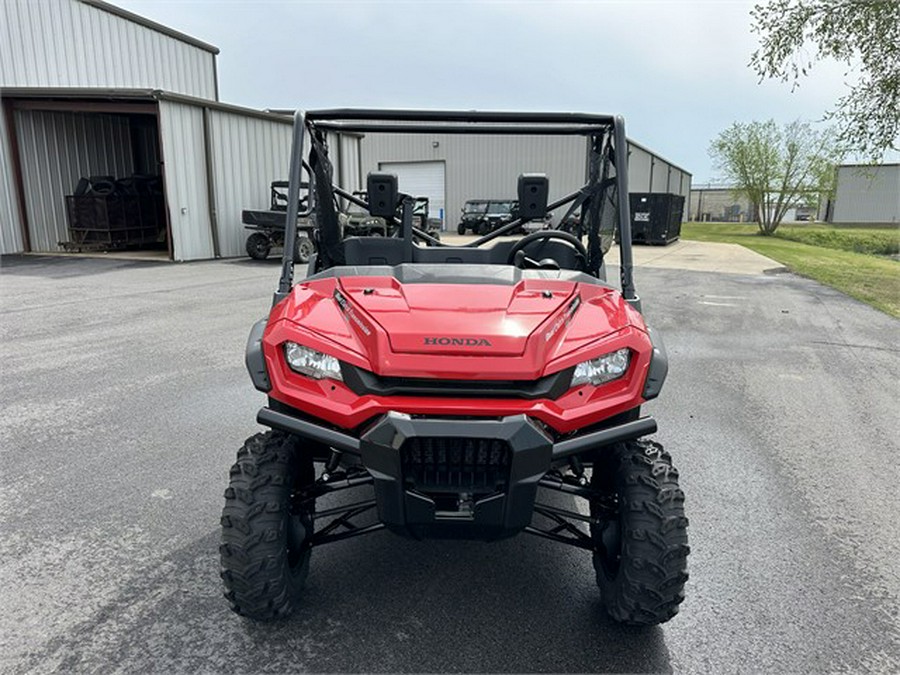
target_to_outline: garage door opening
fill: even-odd
[[[16,165],[25,221],[25,236],[30,252],[122,252],[142,257],[171,259],[171,248],[161,161],[158,115],[154,104],[105,104],[70,102],[19,101],[12,102],[12,124],[17,152]]]
[[[429,218],[440,218],[442,231],[446,231],[445,194],[445,166],[443,161],[433,162],[379,162],[379,171],[397,175],[399,192],[415,197],[426,197],[429,201]]]

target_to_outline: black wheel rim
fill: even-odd
[[[254,252],[259,257],[266,257],[268,253],[269,247],[268,241],[265,237],[253,235],[250,240],[250,245]]]
[[[305,238],[299,242],[297,247],[298,251],[298,257],[301,263],[308,262],[309,258],[312,253],[312,242]]]

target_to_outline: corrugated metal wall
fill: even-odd
[[[183,261],[213,258],[215,254],[210,203],[211,189],[220,257],[243,256],[247,232],[240,221],[242,208],[269,208],[269,183],[288,178],[292,128],[290,120],[276,118],[266,119],[251,115],[165,100],[159,102],[160,147],[174,261]],[[15,121],[22,166],[32,251],[57,251],[59,241],[68,240],[64,195],[71,194],[80,177],[93,175],[130,176],[134,171],[129,119],[125,115],[16,110]],[[358,139],[350,137],[341,142],[348,165],[344,170],[354,189],[358,183]],[[12,205],[0,207],[15,214],[15,227],[3,227],[4,252],[22,251],[21,242],[15,238],[19,221]],[[146,162],[155,166],[156,147],[145,147]],[[153,146],[150,133],[137,133],[138,141],[144,137],[147,146]],[[335,156],[335,176],[342,174]],[[209,135],[209,162],[207,166],[207,130]],[[207,115],[208,130],[203,123]]]
[[[340,147],[339,159],[335,158],[335,165],[341,164],[340,172],[335,175],[340,177],[339,184],[351,191],[365,190],[365,176],[362,171],[361,163],[360,138],[355,135],[344,135],[339,139]]]
[[[14,196],[15,192],[15,185],[12,170],[12,161],[4,108],[0,104],[0,254],[18,253],[24,250],[24,245],[21,234],[17,201]]]
[[[685,195],[683,190],[684,178],[684,173],[676,168],[672,168],[669,175],[669,193],[685,196],[685,206],[687,206],[687,202],[689,195]]]
[[[71,87],[152,88],[212,99],[216,98],[215,55],[208,51],[76,0],[3,0],[0,4],[0,87]]]
[[[634,193],[651,193],[674,194],[683,196],[685,200],[682,216],[683,221],[688,220],[692,175],[667,161],[641,145],[629,140],[629,192]]]
[[[586,141],[580,137],[512,136],[463,136],[444,134],[371,134],[362,140],[363,180],[367,172],[378,170],[379,162],[446,161],[446,177],[447,229],[455,229],[460,217],[460,209],[467,198],[515,198],[519,173],[544,172],[549,177],[551,202],[581,187],[585,182]],[[636,144],[629,144],[629,191],[634,192],[671,192],[689,197],[690,191],[690,175]]]
[[[207,182],[203,113],[202,107],[160,100],[159,105],[164,182],[173,242],[173,258],[177,261],[214,258]]]
[[[843,223],[900,224],[900,163],[876,166],[838,166],[837,185],[832,218],[832,222]]]
[[[654,157],[652,161],[652,175],[651,186],[649,192],[654,193],[669,193],[668,187],[670,174],[670,168],[668,164],[659,161]]]
[[[94,175],[109,175],[117,178],[131,175],[133,171],[128,120],[120,115],[92,114],[23,110],[16,110],[14,116],[25,194],[31,249],[37,252],[58,251],[58,242],[69,240],[64,197],[73,193],[79,178]]]
[[[213,258],[214,254],[209,196],[212,192],[220,257],[244,256],[247,233],[241,222],[241,210],[249,208],[265,209],[269,207],[269,188],[271,181],[288,179],[292,126],[290,118],[261,118],[256,116],[210,108],[205,112],[203,106],[160,101],[161,139],[167,197],[173,240],[174,259],[180,261]],[[208,116],[211,186],[207,181],[206,140],[204,132],[204,115]],[[347,137],[344,141],[345,157],[356,158],[358,139]],[[332,150],[336,177],[342,173],[336,153]],[[357,173],[352,165],[345,170],[349,175]],[[332,139],[332,148],[337,147],[337,139]]]
[[[282,123],[215,110],[210,110],[210,138],[219,251],[222,257],[245,256],[245,244],[248,232],[241,223],[241,209],[269,209],[269,186],[273,180],[287,180],[288,174],[292,127],[290,121]]]
[[[430,161],[444,161],[446,165],[446,228],[453,230],[459,222],[460,210],[467,199],[484,198],[512,199],[516,196],[518,176],[522,173],[541,172],[548,174],[551,202],[581,187],[585,179],[585,162],[572,162],[571,157],[584,157],[586,145],[583,137],[516,136],[484,135],[467,137],[448,134],[371,134],[362,140],[362,163],[364,176],[371,171],[377,171],[380,162]]]
[[[651,191],[651,178],[653,161],[653,157],[650,153],[639,147],[633,145],[629,147],[629,191],[635,193],[647,193]]]

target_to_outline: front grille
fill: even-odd
[[[441,379],[380,376],[372,372],[343,362],[341,368],[344,384],[359,395],[448,397],[540,399],[545,398],[554,400],[558,398],[570,388],[574,367],[569,368],[535,380],[445,380]]]
[[[482,494],[505,490],[509,475],[511,460],[511,449],[506,441],[491,439],[414,437],[407,440],[400,449],[404,480],[407,487],[425,492],[441,492]]]

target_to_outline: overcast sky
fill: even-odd
[[[280,0],[114,0],[115,4],[220,47],[218,66],[221,101],[258,108],[384,107],[572,111],[624,114],[628,136],[693,174],[694,185],[720,177],[706,152],[712,137],[735,121],[804,119],[816,122],[844,91],[844,69],[836,63],[821,63],[793,94],[790,85],[772,80],[760,84],[747,65],[757,42],[750,30],[750,1],[609,1],[391,2]]]

